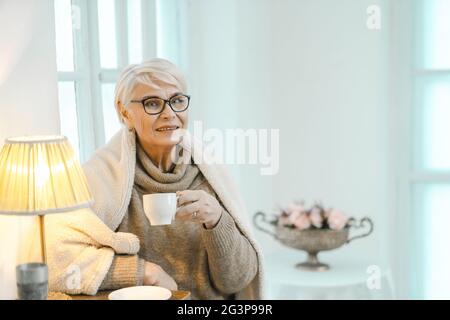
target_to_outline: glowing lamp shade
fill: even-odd
[[[90,206],[92,201],[86,178],[80,164],[76,158],[73,149],[65,136],[26,136],[6,139],[5,143],[0,153],[0,214],[9,215],[40,215],[42,255],[45,262],[45,244],[43,216],[47,214],[66,212]]]

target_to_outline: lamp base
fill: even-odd
[[[41,252],[42,262],[46,264],[47,262],[46,246],[45,241],[45,224],[44,215],[39,215],[40,234],[41,250]]]

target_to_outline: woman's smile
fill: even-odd
[[[156,131],[161,132],[172,132],[180,128],[179,126],[175,125],[171,125],[169,126],[162,126],[156,129]]]

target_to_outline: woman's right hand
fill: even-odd
[[[177,285],[173,278],[169,275],[158,265],[154,263],[148,262],[146,260],[144,267],[144,280],[143,285],[151,285],[160,286],[166,288],[170,290],[177,290]]]

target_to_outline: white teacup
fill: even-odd
[[[176,210],[177,206],[177,200],[176,193],[157,193],[151,194],[143,195],[143,205],[144,211],[152,226],[161,225],[167,225],[171,224],[175,217]]]

